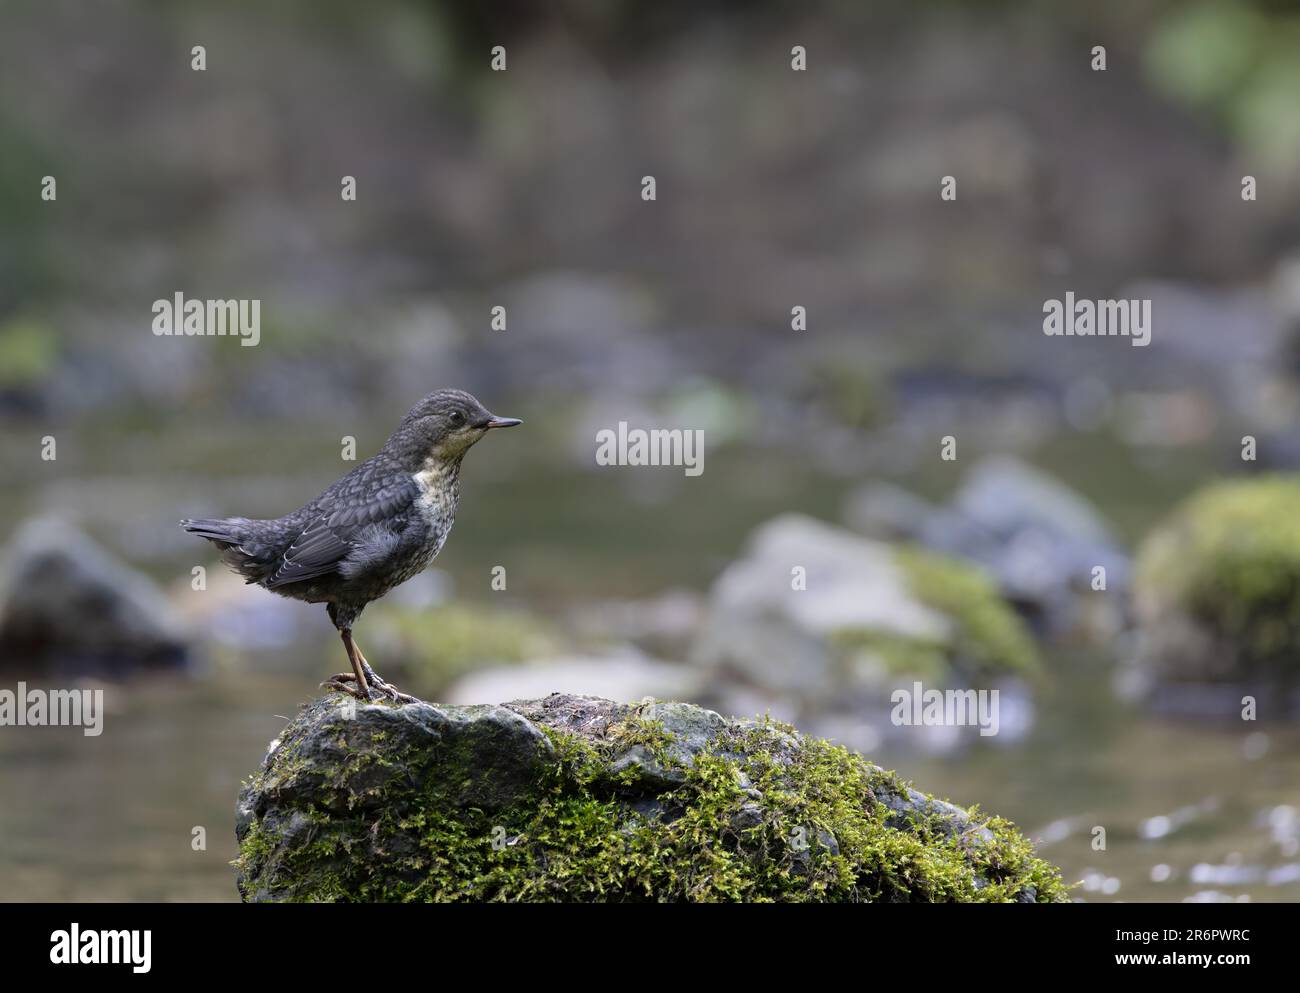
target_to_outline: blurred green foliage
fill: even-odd
[[[1150,78],[1159,88],[1194,107],[1214,114],[1249,155],[1260,155],[1273,168],[1291,168],[1300,149],[1300,12],[1271,5],[1214,0],[1196,3],[1176,5],[1155,27],[1146,47],[1145,64]]]
[[[865,429],[877,427],[888,418],[893,403],[887,378],[878,365],[872,365],[861,357],[844,354],[829,354],[811,361],[802,395],[809,401],[818,403],[835,422],[850,428]]]
[[[0,324],[0,389],[14,389],[37,385],[54,371],[58,358],[57,336],[52,326],[31,317],[19,317]]]

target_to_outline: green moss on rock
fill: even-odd
[[[909,586],[920,601],[946,614],[953,620],[957,629],[953,639],[955,668],[976,678],[1007,674],[1029,676],[1038,670],[1039,660],[1035,643],[1021,619],[1002,597],[994,580],[979,568],[950,557],[912,547],[901,547],[895,556],[908,578]]]
[[[1296,672],[1295,646],[1300,639],[1300,476],[1278,475],[1214,484],[1193,495],[1143,542],[1135,567],[1136,604],[1144,635],[1145,653],[1165,677],[1204,680],[1294,679]]]
[[[309,705],[273,746],[262,769],[243,787],[239,807],[239,889],[246,900],[345,901],[651,901],[1055,902],[1066,899],[1068,889],[1011,824],[930,798],[843,748],[810,738],[774,721],[737,722],[685,703],[620,704],[593,698],[559,695],[497,707],[356,705],[337,693]]]

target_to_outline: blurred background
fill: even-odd
[[[175,523],[181,516],[281,516],[345,472],[341,438],[372,455],[411,403],[436,386],[461,386],[526,426],[492,437],[468,457],[456,530],[433,568],[366,611],[356,635],[380,673],[440,702],[494,702],[561,691],[687,699],[739,715],[770,713],[860,750],[931,792],[1015,819],[1087,900],[1300,899],[1300,751],[1294,678],[1300,633],[1300,462],[1300,7],[1278,2],[1023,4],[420,2],[230,4],[6,0],[0,12],[0,573],[0,685],[104,687],[109,712],[100,738],[73,728],[0,728],[0,898],[11,900],[233,900],[234,796],[290,715],[347,661],[323,610],[245,587]],[[913,683],[1001,690],[1001,733],[895,726],[888,697]],[[1042,303],[1065,294],[1153,301],[1154,342],[1043,336]],[[618,424],[704,430],[705,472],[596,466],[595,431]],[[261,342],[153,335],[151,305],[174,295],[261,300]],[[807,568],[808,591],[790,590],[791,563]],[[492,46],[506,46],[508,71],[489,71]],[[340,199],[340,177],[356,176],[357,201]],[[44,175],[57,177],[57,201],[39,198]],[[490,329],[492,307],[506,307],[508,331]],[[957,201],[939,199],[945,175],[957,177]],[[793,306],[807,307],[807,331],[791,330]],[[794,45],[806,47],[808,70],[791,71]],[[957,460],[939,458],[944,435],[957,438]],[[206,47],[206,71],[191,70],[192,46]]]

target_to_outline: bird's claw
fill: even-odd
[[[399,690],[393,685],[381,680],[376,683],[372,684],[372,689],[396,702],[403,704],[410,704],[419,702],[418,698],[405,693]]]
[[[406,704],[419,702],[418,698],[402,692],[378,675],[363,657],[361,661],[362,670],[369,684],[381,693],[397,702]]]
[[[368,688],[364,694],[357,685],[355,675],[351,673],[339,673],[320,683],[321,688],[335,690],[346,693],[366,702],[371,702],[374,698],[374,690]]]
[[[404,704],[419,703],[418,698],[402,692],[392,685],[377,677],[373,672],[369,675],[368,693],[363,694],[356,685],[356,676],[351,673],[338,673],[320,684],[322,688],[332,689],[347,693],[366,702],[372,702],[377,699],[385,697],[396,702]]]

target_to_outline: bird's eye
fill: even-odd
[[[452,411],[449,415],[449,420],[451,424],[459,426],[464,422],[464,414],[459,411]]]

